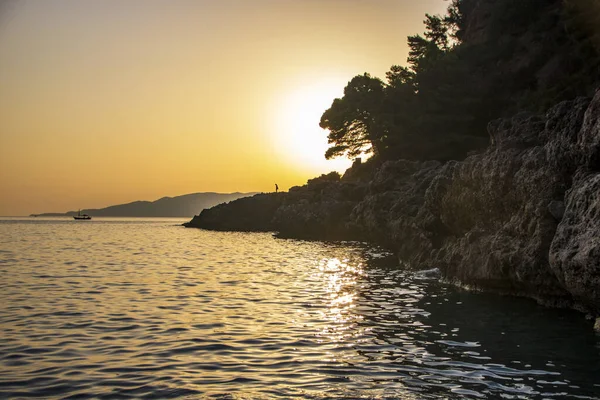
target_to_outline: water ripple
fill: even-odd
[[[0,220],[0,261],[2,277],[0,296],[0,398],[100,399],[166,398],[252,399],[297,397],[309,399],[347,398],[388,399],[488,398],[521,399],[568,398],[599,399],[600,345],[588,322],[575,313],[541,308],[526,300],[462,292],[437,282],[435,271],[413,274],[396,269],[396,262],[380,250],[357,243],[322,243],[275,239],[269,234],[220,233],[182,229],[172,220],[97,220],[84,224],[58,219]]]

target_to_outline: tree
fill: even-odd
[[[444,18],[444,22],[448,30],[448,35],[451,41],[453,41],[455,45],[459,45],[463,40],[466,27],[465,15],[471,12],[474,7],[473,1],[456,0],[452,0],[451,3],[447,9],[447,13]]]
[[[407,39],[409,50],[408,62],[412,71],[417,75],[429,69],[437,60],[442,51],[434,42],[420,35],[411,35]]]
[[[441,18],[443,17],[427,14],[426,14],[426,18],[424,22],[426,29],[425,36],[429,41],[437,46],[440,50],[444,51],[448,51],[449,47],[448,26],[446,22],[450,20]]]
[[[411,84],[415,77],[415,73],[406,67],[395,65],[391,65],[390,71],[386,72],[386,79],[388,83],[388,86],[396,88],[406,84]]]
[[[334,100],[330,108],[323,113],[320,123],[321,128],[329,130],[328,143],[332,145],[327,151],[325,155],[327,159],[345,155],[352,159],[364,154],[372,153],[376,155],[381,151],[381,142],[386,134],[386,125],[381,119],[381,110],[384,99],[384,82],[365,73],[354,77],[347,85],[344,90],[344,96]]]

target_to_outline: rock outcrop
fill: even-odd
[[[246,197],[227,203],[221,204],[209,209],[204,209],[200,215],[196,216],[189,222],[183,225],[187,227],[200,227],[205,229],[221,231],[274,231],[274,226],[272,220],[274,214],[282,204],[285,197],[285,193],[274,193],[272,194],[258,194],[251,197]]]
[[[579,301],[597,307],[600,303],[600,172],[591,173],[580,171],[576,176],[573,186],[566,195],[566,210],[552,241],[549,258],[551,269],[563,287]]]
[[[531,297],[547,304],[577,308],[600,315],[600,90],[594,99],[581,98],[556,105],[544,115],[519,114],[510,119],[494,120],[488,128],[492,143],[485,152],[473,155],[460,162],[433,162],[389,161],[379,165],[371,161],[353,167],[341,178],[335,174],[325,175],[287,193],[258,195],[252,198],[242,199],[204,211],[187,225],[209,229],[256,231],[273,230],[283,236],[316,239],[368,240],[395,250],[402,265],[415,269],[439,268],[447,280],[478,288]]]
[[[274,215],[273,221],[275,229],[281,237],[286,237],[308,239],[333,239],[352,236],[347,224],[353,208],[364,196],[365,190],[365,185],[358,182],[342,181],[338,173],[332,173],[308,181],[307,185],[300,187],[294,187],[290,189],[284,202]]]

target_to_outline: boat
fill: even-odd
[[[91,216],[90,216],[87,214],[81,214],[81,210],[79,210],[78,213],[78,215],[72,217],[76,220],[91,220]]]

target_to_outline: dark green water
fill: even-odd
[[[106,219],[79,222],[63,219],[4,219],[0,223],[0,398],[211,398],[234,399],[279,398],[379,398],[402,399],[475,398],[533,399],[600,398],[600,338],[592,331],[592,323],[577,313],[543,308],[528,300],[460,291],[425,276],[396,270],[393,261],[362,245],[353,243],[336,244],[275,239],[268,234],[218,233],[180,228],[178,220]]]

